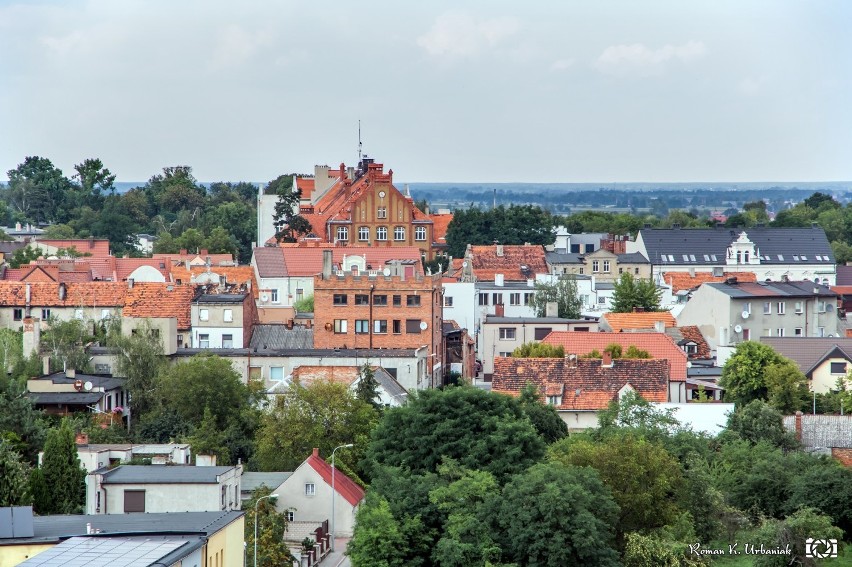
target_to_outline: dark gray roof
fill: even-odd
[[[642,254],[638,252],[628,253],[617,255],[616,261],[617,263],[646,264],[650,263],[648,259]]]
[[[615,282],[611,282],[595,281],[595,290],[614,290]]]
[[[258,350],[242,348],[244,349],[215,349],[215,355],[222,357],[243,357],[247,356],[258,357],[286,357],[349,358],[355,357],[362,358],[409,358],[415,356],[415,349],[355,349],[351,348],[333,349],[278,349]],[[190,357],[204,353],[209,353],[210,349],[185,348],[177,350],[171,357]]]
[[[395,399],[398,403],[402,404],[406,402],[408,394],[407,390],[401,386],[388,371],[381,367],[377,367],[374,372],[374,376],[379,385],[383,388],[388,395]]]
[[[838,337],[829,338],[817,337],[761,337],[759,341],[770,346],[780,354],[796,362],[802,372],[809,377],[814,368],[827,358],[832,357],[845,358],[852,363],[852,338]]]
[[[75,536],[87,535],[87,523],[102,534],[189,534],[212,535],[244,514],[242,511],[213,511],[203,512],[146,513],[81,515],[54,515],[33,517],[33,537],[0,540],[0,545],[25,541],[56,541]]]
[[[12,254],[17,250],[25,247],[28,243],[16,241],[0,241],[0,253],[7,254]]]
[[[261,486],[265,486],[273,490],[277,489],[283,482],[293,474],[292,472],[243,472],[241,479],[241,493],[249,494]]]
[[[308,349],[313,348],[313,328],[308,328],[301,326],[295,326],[289,330],[286,325],[278,324],[269,324],[259,325],[254,326],[249,348],[254,349]]]
[[[192,303],[207,304],[242,304],[248,294],[243,293],[239,294],[232,294],[225,293],[221,294],[204,294],[197,297]]]
[[[588,319],[570,319],[554,317],[500,317],[492,315],[486,315],[486,323],[493,324],[575,324],[573,323],[582,324],[592,322]]]
[[[804,446],[811,449],[852,448],[852,416],[848,415],[841,416],[837,415],[814,415],[806,414],[801,416],[801,441]],[[796,432],[795,420],[797,416],[784,416],[784,426],[791,434]]]
[[[721,377],[723,367],[713,366],[710,367],[693,365],[693,366],[687,368],[687,377],[709,379]]]
[[[113,377],[112,375],[97,375],[76,373],[74,377],[69,377],[64,371],[38,377],[37,380],[49,380],[55,384],[73,384],[78,380],[84,382],[91,382],[94,388],[102,388],[106,391],[123,387],[126,379]]]
[[[32,400],[34,404],[43,405],[52,405],[56,404],[73,405],[88,405],[96,403],[102,399],[105,394],[101,392],[28,392],[27,396]]]
[[[793,281],[789,282],[745,282],[732,284],[724,283],[708,283],[702,284],[711,287],[733,298],[743,299],[754,298],[814,297],[816,296],[834,298],[838,295],[827,286],[807,281]]]
[[[576,253],[571,253],[563,251],[553,251],[544,253],[547,264],[579,264],[583,263],[582,254]]]
[[[259,247],[254,249],[254,262],[259,278],[280,277],[288,277],[288,273],[282,250],[277,247]]]
[[[761,257],[761,264],[835,264],[834,254],[823,229],[818,227],[806,228],[778,228],[756,227],[745,229],[731,229],[718,227],[707,229],[643,229],[639,232],[649,259],[653,264],[725,265],[727,248],[744,231],[759,250]],[[674,262],[662,261],[663,254],[674,256]],[[689,261],[683,261],[683,255],[691,256]],[[800,259],[794,261],[794,255]]]
[[[111,470],[103,473],[102,484],[214,484],[218,482],[217,477],[235,468],[230,466],[202,466],[180,465],[121,465]]]
[[[105,537],[89,536],[71,538],[25,561],[20,564],[30,567],[71,567],[81,565],[89,567],[110,567],[114,565],[121,565],[127,567],[152,567],[156,565],[171,565],[203,546],[206,540],[202,538],[170,537]]]

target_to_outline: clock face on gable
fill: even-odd
[[[385,191],[380,191],[378,194],[379,198],[383,199],[386,195]]]

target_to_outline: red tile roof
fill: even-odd
[[[210,266],[210,272],[221,276],[225,276],[226,283],[230,285],[250,285],[253,297],[256,299],[259,293],[254,270],[252,266],[244,265],[242,266]],[[188,284],[193,283],[193,279],[207,272],[207,266],[192,266],[188,272],[185,265],[177,265],[170,271],[175,280],[180,279],[182,284]]]
[[[584,410],[601,410],[618,397],[619,393],[627,384],[646,400],[652,402],[668,402],[669,365],[667,361],[650,359],[615,359],[610,367],[604,367],[601,359],[525,358],[497,357],[495,361],[492,379],[492,391],[517,396],[527,383],[536,384],[543,395],[562,396],[561,404],[556,408],[563,411]]]
[[[609,326],[613,332],[620,332],[631,329],[654,329],[656,322],[663,322],[667,328],[676,326],[676,321],[669,311],[664,311],[660,312],[615,313],[613,312],[604,313],[601,317]]]
[[[470,255],[473,273],[477,280],[484,281],[493,281],[496,274],[504,274],[504,281],[525,281],[531,278],[536,274],[548,274],[549,270],[545,260],[545,252],[542,246],[536,245],[502,245],[502,255],[498,257],[498,244],[488,246],[471,246]],[[528,270],[526,274],[521,271],[521,266],[527,266]]]
[[[697,354],[692,355],[688,358],[707,359],[713,357],[709,346],[701,332],[698,326],[684,326],[676,328],[684,339],[696,343],[697,347]]]
[[[662,333],[641,332],[631,333],[622,333],[559,331],[553,331],[541,342],[556,346],[563,346],[566,354],[575,354],[579,356],[591,353],[594,349],[601,352],[611,343],[620,344],[624,352],[632,345],[639,349],[647,351],[654,359],[661,359],[668,360],[671,366],[670,380],[681,382],[686,380],[687,370],[687,355],[674,341],[670,336]]]
[[[688,272],[664,272],[662,275],[663,279],[666,284],[672,285],[674,294],[680,291],[695,289],[704,283],[719,283],[733,277],[737,278],[738,282],[757,282],[756,274],[752,272],[724,272],[722,276],[715,276],[710,272],[696,272],[693,276]]]
[[[433,242],[441,244],[446,244],[446,235],[449,225],[453,218],[453,214],[432,214],[428,216],[433,221]]]
[[[344,256],[366,256],[367,264],[375,270],[383,268],[389,260],[416,260],[416,272],[423,272],[420,264],[421,254],[421,249],[412,246],[384,247],[368,247],[346,246],[348,247],[331,247],[333,263],[337,265],[342,264]],[[287,247],[279,249],[284,258],[287,273],[291,276],[300,277],[312,276],[322,273],[323,250],[329,247]]]
[[[300,199],[306,200],[310,200],[313,192],[315,188],[315,178],[300,177],[296,177],[296,184],[297,188],[301,190],[301,194]]]
[[[60,282],[37,282],[29,283],[0,281],[0,305],[11,306],[26,306],[26,288],[30,286],[31,305],[41,307],[75,307],[79,306],[92,307],[120,307],[124,305],[127,288],[127,284],[111,282],[91,282],[62,284],[65,288],[65,298],[60,300]]]
[[[123,316],[139,318],[176,318],[178,330],[188,330],[191,326],[191,303],[196,291],[195,286],[189,285],[178,285],[167,283],[137,283],[129,290],[127,284],[120,284],[126,291],[126,300],[123,311]]]
[[[231,254],[210,254],[203,250],[197,253],[187,252],[188,253],[167,254],[153,254],[153,259],[166,259],[174,264],[187,262],[204,263],[209,258],[212,265],[217,266],[222,262],[231,263],[235,262]]]
[[[110,256],[109,243],[108,239],[69,239],[59,240],[39,239],[34,243],[47,245],[52,247],[68,249],[74,247],[78,253],[85,254],[91,254],[92,257],[106,257]]]
[[[365,491],[338,468],[335,468],[334,477],[334,483],[336,492],[346,499],[353,506],[357,505],[365,496]],[[314,447],[312,455],[306,461],[323,479],[330,487],[332,483],[332,467],[321,458],[320,458],[318,449]]]

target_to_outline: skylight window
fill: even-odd
[[[714,253],[713,255],[712,253],[711,258],[713,262],[717,262],[717,257]]]
[[[820,255],[816,255],[815,257],[817,261],[822,261],[822,256]]]
[[[799,261],[799,256],[797,255],[793,255],[793,260],[795,261]]]
[[[685,254],[683,254],[683,258],[684,262],[689,262],[689,255]]]
[[[778,260],[780,261],[784,261],[784,258],[782,254],[778,254],[777,257],[778,255]]]
[[[802,261],[807,261],[807,256],[803,255],[800,256],[800,257]]]
[[[668,255],[668,258],[670,262],[674,262],[675,260],[673,255]]]
[[[706,254],[704,254],[704,260],[705,262],[709,262],[710,260],[710,256]]]
[[[690,255],[690,259],[692,262],[696,262],[696,256],[694,255]]]

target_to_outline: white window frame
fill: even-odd
[[[386,226],[380,226],[376,228],[376,241],[388,241],[388,230]]]
[[[510,306],[520,306],[521,296],[520,292],[513,292],[509,294],[510,296]]]
[[[377,218],[380,219],[386,219],[387,217],[387,208],[382,206],[377,208]]]
[[[223,334],[222,337],[222,348],[234,348],[233,345],[233,334]],[[226,340],[228,344],[226,344]]]
[[[771,314],[772,306],[772,302],[770,301],[765,301],[763,305],[763,315],[767,315]]]
[[[284,367],[269,367],[269,377],[270,381],[274,381],[278,382],[284,380]]]
[[[598,260],[593,260],[592,263],[592,272],[594,273],[598,273],[599,271],[599,265],[600,265]]]
[[[223,310],[223,321],[226,322],[233,322],[233,309],[227,309],[227,308]]]
[[[335,232],[336,236],[336,240],[339,241],[348,242],[349,238],[348,230],[348,226],[338,226]]]
[[[608,260],[603,260],[603,272],[605,273],[609,273],[610,271],[610,261]]]
[[[205,349],[206,348],[210,348],[210,337],[209,333],[204,333],[206,334],[200,334],[198,335],[199,341],[199,348]]]
[[[334,334],[348,334],[348,319],[334,319]]]
[[[404,226],[394,226],[394,241],[404,241],[406,238],[406,231]]]
[[[280,303],[278,291],[277,289],[272,289],[271,291],[270,289],[270,294],[271,302],[274,303]]]
[[[776,337],[784,337],[785,335],[785,329],[783,328],[777,328],[776,331]]]
[[[311,497],[312,497],[316,495],[316,487],[315,483],[305,483],[305,495]]]
[[[782,301],[778,301],[780,302],[777,302],[777,314],[782,315],[786,314],[786,302]]]
[[[364,241],[369,241],[370,235],[370,231],[369,227],[365,226],[361,226],[358,230],[358,240],[363,242]]]
[[[499,330],[499,340],[516,340],[517,333],[516,332],[517,330],[513,327],[504,327],[506,328],[501,327]]]
[[[207,309],[201,308],[203,309],[199,309],[199,320],[203,322],[205,322],[209,321],[209,309]]]
[[[415,228],[415,241],[426,241],[427,237],[427,232],[426,227],[420,226]]]

